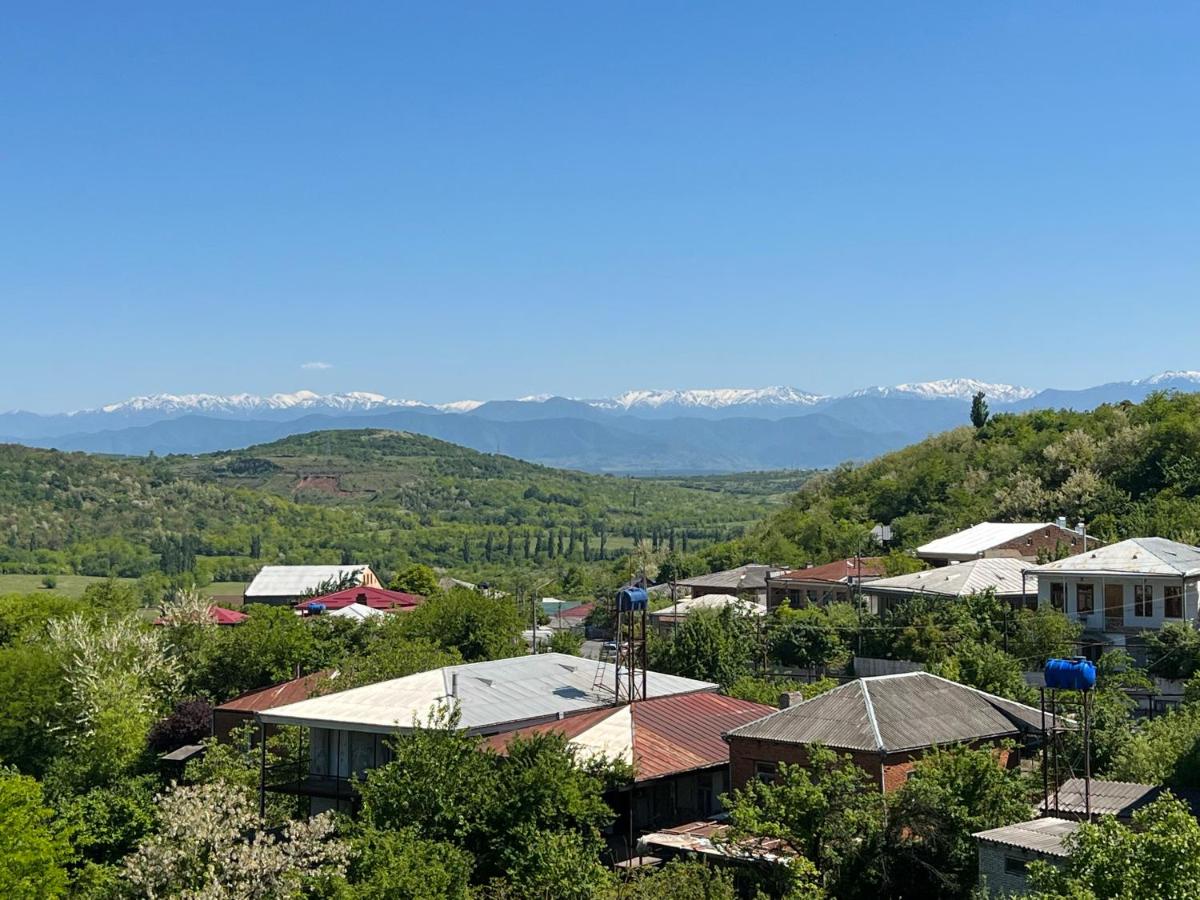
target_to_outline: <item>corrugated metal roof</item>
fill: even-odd
[[[720,610],[730,605],[736,611],[744,614],[761,616],[766,614],[766,607],[750,600],[745,600],[730,594],[705,594],[700,597],[682,599],[675,603],[650,613],[650,617],[669,617],[676,616],[682,618],[699,609],[709,609]]]
[[[387,615],[385,610],[369,606],[365,604],[351,604],[332,611],[326,614],[332,618],[341,618],[359,621]]]
[[[767,575],[782,572],[782,568],[758,564],[749,564],[736,568],[677,581],[678,586],[690,588],[722,589],[734,592],[765,589]]]
[[[1032,572],[1048,575],[1082,575],[1101,574],[1191,577],[1200,575],[1200,549],[1189,545],[1157,537],[1129,539],[1035,567]]]
[[[917,548],[917,555],[922,556],[947,557],[976,555],[999,545],[1018,539],[1043,528],[1056,527],[1053,523],[1004,523],[984,522],[953,534],[936,539]]]
[[[367,606],[378,609],[391,609],[397,607],[414,607],[424,602],[426,597],[419,595],[370,586],[361,585],[322,596],[310,598],[296,605],[297,609],[307,609],[314,603],[322,604],[327,610],[339,609],[360,602],[359,598],[365,596]]]
[[[1122,819],[1129,819],[1136,811],[1153,802],[1166,790],[1163,786],[1093,779],[1090,785],[1090,807],[1093,815],[1112,815]],[[1057,805],[1052,795],[1043,810],[1058,815],[1085,816],[1087,807],[1084,794],[1084,778],[1071,778],[1059,785]],[[1200,811],[1200,792],[1172,789],[1173,794],[1190,805],[1194,814]]]
[[[850,558],[807,568],[789,570],[773,577],[771,581],[824,582],[842,584],[855,580],[861,575],[864,579],[880,577],[885,574],[885,560],[881,557],[863,557],[860,559]]]
[[[684,772],[728,764],[729,751],[722,735],[730,729],[757,719],[771,711],[771,707],[714,693],[705,692],[655,698],[617,707],[572,715],[560,720],[539,724],[489,738],[489,745],[501,751],[514,736],[553,731],[560,732],[583,751],[619,757],[633,763],[638,783]]]
[[[461,711],[461,727],[478,732],[501,730],[611,704],[615,665],[563,654],[549,653],[447,667],[347,690],[272,709],[261,716],[265,722],[320,727],[337,727],[384,733],[412,728],[414,721],[424,722],[434,709],[456,697]],[[650,697],[717,689],[714,684],[661,673],[647,672],[647,689]],[[603,674],[602,689],[593,688],[597,671]]]
[[[1040,727],[1040,711],[925,672],[908,673],[857,679],[809,700],[729,732],[730,736],[799,744],[820,743],[835,749],[897,752],[970,741],[1014,736]]]
[[[264,566],[244,591],[247,598],[258,596],[271,597],[295,597],[317,588],[324,582],[341,578],[351,574],[364,572],[369,568],[364,565],[299,565],[295,566]]]
[[[1023,589],[1022,574],[1033,567],[1031,563],[1017,558],[1000,557],[972,560],[913,573],[870,581],[863,585],[863,592],[869,594],[880,593],[963,597],[993,589],[998,596],[1020,596],[1023,592],[1033,596],[1037,591],[1036,577],[1026,576]]]
[[[1051,817],[1047,817],[1005,826],[980,832],[972,835],[979,840],[1054,856],[1064,857],[1068,855],[1062,841],[1079,828],[1080,822]]]
[[[324,670],[282,683],[250,691],[214,708],[232,711],[255,712],[272,708],[272,707],[304,700],[311,696],[320,682],[327,678],[336,676],[336,672]]]

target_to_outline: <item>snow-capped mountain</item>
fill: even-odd
[[[659,409],[666,407],[721,409],[736,406],[812,406],[827,398],[819,395],[784,386],[774,386],[757,389],[730,388],[726,389],[656,390],[631,390],[612,398],[584,401],[597,408],[630,411],[640,408],[649,409]]]
[[[956,378],[917,383],[904,383],[889,387],[875,386],[852,392],[847,397],[877,396],[882,397],[906,395],[923,399],[947,399],[969,401],[979,392],[983,392],[991,403],[1011,403],[1034,397],[1039,392],[1030,388],[1006,384],[992,383],[966,378]]]
[[[1174,382],[1195,383],[1200,384],[1200,371],[1168,371],[1149,377],[1129,382],[1134,385],[1149,385],[1156,386]]]
[[[164,393],[137,397],[102,407],[100,411],[113,414],[153,411],[168,413],[251,413],[266,411],[322,409],[348,411],[370,410],[385,407],[421,407],[427,405],[417,401],[393,399],[377,393],[356,391],[321,395],[307,390],[301,390],[293,393],[277,393],[265,396],[244,393],[229,395],[218,395],[202,393],[179,395]]]

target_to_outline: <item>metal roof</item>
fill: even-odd
[[[737,612],[748,615],[766,615],[766,607],[751,600],[745,600],[730,594],[706,594],[696,598],[686,598],[661,609],[650,612],[650,617],[685,617],[694,611],[702,609],[713,609],[718,610],[730,606]]]
[[[425,596],[366,585],[361,585],[322,596],[310,598],[296,605],[296,609],[307,609],[313,604],[321,604],[328,610],[338,609],[360,602],[360,597],[365,597],[367,606],[378,609],[391,609],[397,607],[411,608],[425,602]]]
[[[425,721],[440,705],[458,700],[462,728],[481,733],[501,731],[612,704],[615,665],[563,654],[546,653],[441,668],[275,707],[260,716],[267,723],[336,728],[383,733],[409,729]],[[647,689],[649,697],[717,690],[714,684],[656,672],[647,672]],[[598,673],[602,675],[601,688],[593,687]]]
[[[757,721],[730,731],[729,736],[798,744],[820,743],[835,749],[873,751],[891,753],[993,738],[1010,737],[1040,728],[1041,711],[922,671],[902,674],[860,678],[797,705],[773,713]]]
[[[1090,786],[1090,807],[1092,815],[1112,815],[1120,819],[1130,819],[1133,813],[1154,801],[1167,789],[1160,785],[1149,785],[1137,783],[1092,779]],[[1052,797],[1044,807],[1044,811],[1056,815],[1085,816],[1087,807],[1084,794],[1084,778],[1071,778],[1059,785],[1057,805]],[[1200,811],[1200,792],[1172,789],[1172,794],[1190,804],[1194,814]]]
[[[1129,539],[1035,567],[1032,572],[1048,575],[1094,575],[1099,574],[1188,577],[1200,576],[1200,549],[1190,545],[1157,537]]]
[[[729,764],[729,749],[722,736],[724,732],[757,719],[773,709],[769,706],[709,692],[702,692],[656,698],[579,714],[492,737],[488,743],[502,751],[514,736],[553,731],[560,732],[585,754],[602,754],[622,759],[635,765],[635,782],[642,782],[685,772]]]
[[[984,522],[953,534],[936,539],[917,548],[917,555],[924,556],[945,557],[978,555],[991,548],[1018,539],[1043,528],[1056,527],[1053,523],[1004,523]]]
[[[772,581],[821,582],[844,584],[856,579],[860,576],[864,578],[875,578],[885,575],[885,559],[881,557],[863,557],[859,559],[850,558],[807,568],[789,570],[772,577]]]
[[[298,565],[294,566],[264,566],[247,587],[244,593],[246,597],[262,596],[269,597],[296,597],[310,590],[318,588],[323,582],[339,579],[347,575],[364,572],[369,568],[364,565]]]
[[[976,833],[972,835],[978,840],[1054,856],[1064,857],[1068,855],[1063,843],[1064,838],[1076,831],[1081,823],[1075,821],[1052,817],[1046,817],[1005,826]]]
[[[327,678],[336,677],[336,671],[324,670],[278,684],[250,691],[238,696],[214,708],[218,710],[252,712],[269,709],[273,707],[306,699],[312,695],[319,684]]]
[[[1037,579],[1031,576],[1022,581],[1022,573],[1034,567],[1032,563],[1017,558],[999,557],[972,560],[923,571],[865,582],[862,591],[869,594],[882,593],[963,597],[993,589],[998,596],[1019,596],[1023,594],[1037,594]]]
[[[761,590],[765,589],[768,575],[775,575],[782,571],[781,567],[756,564],[749,564],[732,569],[677,581],[678,586],[690,588],[714,588],[735,591]]]
[[[359,621],[387,615],[384,610],[364,604],[356,603],[335,609],[327,614],[331,618],[341,618]]]

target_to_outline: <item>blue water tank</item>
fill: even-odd
[[[641,588],[627,588],[620,591],[617,598],[619,611],[643,610],[647,608],[648,604],[648,595],[645,589]]]
[[[325,611],[326,607],[324,603],[309,603],[308,608],[310,614],[319,614]]]
[[[1069,659],[1051,659],[1047,661],[1044,671],[1046,686],[1053,689],[1088,691],[1095,687],[1096,671],[1094,664],[1081,656]]]

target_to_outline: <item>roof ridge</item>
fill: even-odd
[[[884,744],[875,713],[872,700],[866,683],[866,679],[859,679],[861,692],[864,699],[864,706],[866,710],[869,722],[871,726],[878,750],[882,752],[885,750]]]

